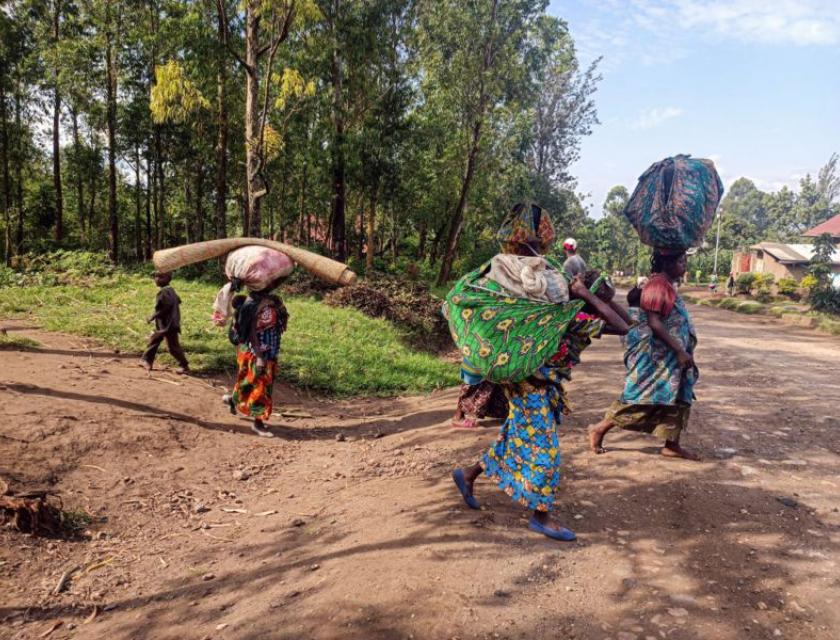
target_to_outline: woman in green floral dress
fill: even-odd
[[[547,354],[527,378],[503,384],[509,403],[509,414],[494,445],[472,466],[453,470],[453,479],[467,505],[476,509],[480,506],[473,494],[474,481],[483,473],[518,503],[534,512],[528,524],[532,530],[559,540],[574,540],[573,532],[550,523],[549,511],[553,508],[560,479],[560,450],[557,430],[566,406],[562,382],[570,377],[572,367],[579,363],[581,352],[608,327],[612,333],[624,334],[628,328],[623,315],[611,301],[613,290],[604,285],[596,272],[589,272],[589,283],[599,295],[592,292],[581,277],[573,279],[569,286],[570,301],[554,305],[560,311],[571,311],[561,327],[566,330],[555,351]],[[524,209],[512,223],[509,219],[501,230],[510,229],[507,238],[500,232],[506,252],[532,256],[536,250],[545,251],[555,236],[547,215],[535,216],[533,210]],[[557,320],[547,312],[530,314],[519,321],[522,334],[513,338],[522,341],[523,348],[533,349],[527,336],[539,336],[541,327]],[[503,320],[495,325],[499,331],[511,331],[515,322]],[[500,353],[497,361],[507,363],[511,358],[510,350]],[[483,337],[491,348],[494,337],[485,327]],[[499,344],[509,343],[507,333]],[[465,358],[464,367],[470,368],[470,359]],[[477,312],[479,316],[495,307],[489,307],[484,311]]]

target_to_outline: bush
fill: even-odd
[[[430,293],[426,285],[389,276],[378,275],[360,283],[335,290],[324,297],[324,302],[330,306],[353,307],[372,317],[380,317],[389,320],[405,331],[412,345],[433,352],[451,348],[452,344],[447,324],[441,313],[442,301]]]
[[[764,310],[764,306],[758,302],[745,301],[738,304],[737,309],[738,312],[749,314],[756,314],[760,313]]]
[[[755,297],[757,301],[765,304],[769,303],[773,301],[773,297],[769,288],[765,287],[761,287],[756,291]]]
[[[800,283],[800,286],[809,292],[819,283],[818,279],[813,274],[809,274],[804,277]]]
[[[749,272],[739,274],[736,280],[736,288],[738,293],[749,294],[755,284],[757,274]]]
[[[754,286],[760,289],[764,288],[768,289],[774,283],[775,279],[774,275],[771,273],[762,272],[764,273],[756,273],[755,276]]]
[[[777,287],[779,294],[793,299],[797,292],[798,284],[796,280],[792,278],[782,278],[777,282]]]
[[[817,287],[812,289],[809,298],[811,305],[814,310],[832,314],[840,314],[840,291],[834,289],[830,287]]]
[[[736,310],[739,304],[739,301],[733,298],[724,298],[718,306],[725,309],[732,310]]]

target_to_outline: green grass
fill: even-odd
[[[403,343],[401,333],[387,321],[370,318],[352,309],[332,308],[309,298],[285,298],[290,317],[289,331],[284,335],[279,369],[281,378],[304,387],[339,395],[392,395],[403,392],[421,392],[458,383],[456,367],[430,354],[413,351]],[[89,286],[67,285],[0,288],[0,316],[32,316],[46,329],[90,337],[123,352],[141,354],[151,328],[144,320],[151,314],[157,289],[151,279],[129,274],[118,274],[110,278],[99,279]],[[234,351],[224,331],[210,324],[211,306],[218,288],[208,283],[175,279],[173,285],[182,300],[182,342],[193,369],[199,372],[230,370],[234,365]],[[163,362],[173,362],[163,348],[160,357]]]
[[[840,319],[835,319],[824,317],[820,321],[818,327],[821,330],[836,336],[840,336]]]
[[[765,305],[757,302],[748,301],[744,301],[737,304],[736,311],[741,313],[750,314],[758,314],[763,313],[765,309]]]
[[[29,338],[8,334],[0,334],[0,349],[9,348],[34,348],[39,346],[38,342]]]

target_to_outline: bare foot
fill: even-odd
[[[463,428],[470,429],[477,428],[477,419],[469,417],[464,417],[460,419],[454,417],[451,421],[451,425],[456,428]]]
[[[608,429],[599,428],[597,424],[588,426],[588,432],[590,447],[591,451],[596,454],[602,454],[607,452],[607,449],[602,446],[604,437]]]
[[[152,364],[144,359],[140,359],[139,364],[139,365],[143,367],[149,372],[151,372],[152,368]]]
[[[692,461],[699,461],[702,459],[697,455],[681,447],[678,442],[666,442],[665,446],[663,446],[660,452],[663,456],[675,458],[679,458]]]

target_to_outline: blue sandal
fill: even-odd
[[[456,468],[452,473],[452,477],[467,506],[476,510],[480,509],[480,504],[472,494],[468,492],[465,478],[463,470],[460,468]]]
[[[552,528],[544,525],[539,522],[532,516],[529,521],[529,528],[534,531],[556,540],[565,541],[572,541],[576,540],[576,535],[570,530],[563,527]]]

